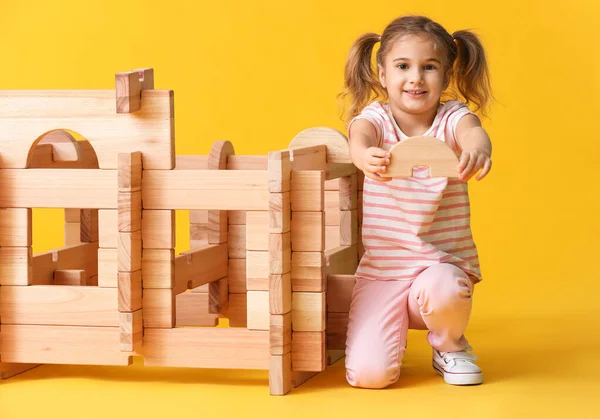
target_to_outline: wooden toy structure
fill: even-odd
[[[228,141],[215,142],[209,156],[176,156],[174,150],[174,92],[154,90],[152,68],[116,74],[116,91],[0,91],[0,375],[3,379],[40,364],[130,365],[134,356],[142,356],[145,365],[183,367],[269,370],[270,393],[282,395],[342,357],[355,270],[361,253],[359,231],[361,178],[350,161],[345,136],[328,128],[303,130],[286,148],[263,156],[238,156]],[[65,248],[32,255],[32,208],[63,208],[65,212]],[[190,251],[175,255],[175,210],[190,210]],[[220,318],[227,318],[231,327],[215,327]]]

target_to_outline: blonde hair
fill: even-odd
[[[345,66],[344,79],[344,91],[338,96],[342,99],[350,98],[345,120],[347,125],[371,100],[388,100],[387,91],[381,86],[377,73],[371,63],[373,48],[377,42],[382,42],[376,56],[376,64],[383,66],[387,54],[397,39],[407,35],[428,35],[445,57],[445,72],[450,83],[448,89],[444,92],[445,96],[463,100],[467,105],[474,104],[474,111],[486,115],[487,108],[492,98],[492,94],[488,67],[484,49],[479,39],[473,32],[466,30],[455,31],[451,36],[440,24],[424,16],[402,16],[391,22],[385,29],[381,36],[374,33],[367,33],[359,37],[352,46]]]

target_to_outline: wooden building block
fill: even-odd
[[[119,313],[120,331],[120,347],[121,351],[140,351],[142,347],[143,335],[143,323],[142,310],[140,309],[133,312],[123,312]]]
[[[345,177],[340,178],[339,187],[339,209],[343,211],[348,211],[357,209],[358,203],[358,178],[356,174]]]
[[[211,210],[216,208],[222,210],[268,210],[268,173],[263,171],[191,170],[144,170],[142,197],[144,209],[158,209]],[[2,176],[0,171],[0,187],[2,184]]]
[[[241,210],[233,211],[229,210],[231,211],[228,211],[228,221],[229,225],[245,225],[246,223],[245,218],[246,220],[246,212],[245,210]]]
[[[267,370],[269,366],[269,331],[256,331],[234,328],[186,328],[162,329],[146,328],[144,334],[144,366],[155,366],[238,369],[254,369]]]
[[[171,289],[144,289],[143,292],[142,304],[143,316],[143,326],[146,328],[171,328],[175,327],[175,295]]]
[[[246,264],[246,286],[248,290],[268,290],[269,278],[269,252],[265,251],[247,251]]]
[[[142,249],[142,278],[143,288],[160,288],[169,289],[174,287],[175,276],[175,258],[174,249]]]
[[[340,245],[344,246],[349,245],[355,245],[358,241],[358,230],[357,209],[347,211],[340,211]]]
[[[291,225],[291,209],[290,192],[286,192],[282,193],[269,193],[269,233],[285,233],[290,231]]]
[[[326,284],[325,267],[326,265],[324,253],[318,252],[292,252],[291,271],[292,291],[297,292],[324,292],[326,289]]]
[[[87,285],[87,275],[85,270],[69,269],[71,270],[55,270],[54,272],[53,285],[72,285],[83,286]]]
[[[99,215],[97,209],[80,209],[80,242],[84,243],[99,242]]]
[[[285,395],[291,390],[292,382],[291,353],[288,352],[282,355],[271,355],[269,365],[269,379],[270,395]]]
[[[282,355],[291,351],[292,329],[292,317],[291,312],[283,314],[270,315],[270,351],[271,355]]]
[[[64,210],[64,222],[67,223],[80,223],[81,217],[81,209],[67,208],[65,209]]]
[[[0,247],[28,247],[32,245],[32,212],[30,208],[0,208]]]
[[[292,293],[291,276],[289,272],[281,275],[270,275],[269,291],[270,311],[271,314],[284,314],[290,312],[292,309]]]
[[[218,314],[226,312],[228,303],[229,290],[228,283],[228,279],[229,278],[225,277],[218,280],[209,283],[209,313],[214,314]]]
[[[289,191],[290,189],[291,168],[290,153],[287,149],[280,151],[268,152],[268,192],[275,193],[281,193]]]
[[[112,249],[98,248],[98,286],[103,287],[116,288],[118,285],[118,253],[117,249]]]
[[[227,159],[227,170],[268,170],[268,156],[262,155],[248,156],[250,155],[230,155]]]
[[[269,211],[247,211],[246,216],[246,249],[254,251],[264,251],[269,250]]]
[[[175,217],[175,211],[165,210],[143,210],[142,215],[142,238],[143,248],[148,249],[171,249],[175,248],[176,240]]]
[[[189,213],[189,220],[190,224],[197,224],[208,225],[208,211],[206,210],[190,210]]]
[[[323,251],[325,248],[325,235],[324,212],[293,212],[291,221],[292,245],[292,251],[308,252],[315,251]]]
[[[196,170],[206,170],[208,166],[208,155],[175,155],[176,161],[175,170],[187,170],[191,169]]]
[[[64,241],[65,245],[81,244],[81,227],[80,223],[65,223],[64,228]]]
[[[269,234],[269,274],[283,274],[291,271],[291,236],[290,232],[281,234],[273,233]]]
[[[119,232],[118,253],[118,271],[125,272],[133,272],[142,269],[142,234],[140,230],[133,232]]]
[[[176,327],[204,326],[213,327],[218,324],[219,315],[208,313],[208,304],[209,298],[207,292],[197,292],[187,291],[176,296]]]
[[[244,293],[247,291],[246,280],[246,259],[229,259],[228,275],[229,289],[229,293]]]
[[[154,89],[154,72],[150,67],[145,69],[139,69],[127,72],[123,72],[115,74],[116,96],[116,112],[120,114],[136,112],[141,109],[141,98],[143,90],[150,90]]]
[[[226,316],[229,320],[229,327],[247,327],[247,293],[233,294],[232,292],[229,296],[229,302],[227,311]]]
[[[211,210],[207,212],[209,217],[208,222],[208,242],[211,244],[217,244],[226,243],[228,238],[228,212],[220,210]]]
[[[292,369],[295,371],[311,371],[316,372],[323,371],[326,367],[326,355],[325,332],[294,332],[292,334]]]
[[[142,152],[132,152],[130,153],[119,153],[117,157],[118,159],[118,191],[121,193],[130,193],[142,190],[141,189],[142,171]]]
[[[340,178],[337,178],[333,179],[329,179],[325,180],[324,187],[325,187],[325,191],[338,191],[339,193],[339,186]]]
[[[133,312],[142,308],[142,274],[141,269],[133,272],[118,272],[118,308],[119,312]]]
[[[327,171],[327,160],[326,156],[327,150],[327,146],[323,144],[319,144],[317,145],[296,147],[292,145],[289,146],[290,158],[292,162],[292,171],[313,170],[318,170]]]
[[[296,292],[292,292],[292,326],[294,331],[321,331],[325,330],[326,312],[326,293]]]
[[[32,264],[32,251],[31,247],[0,247],[0,285],[28,285],[32,284],[33,277]]]
[[[98,242],[84,243],[66,246],[62,248],[37,254],[32,259],[32,266],[33,274],[32,285],[52,285],[54,281],[54,273],[56,270],[71,269],[80,269],[84,270],[89,278],[97,275],[99,266],[98,259]]]
[[[30,286],[0,286],[0,316],[3,325],[8,324],[58,325],[87,326],[118,326],[117,295],[117,289],[106,289],[95,287],[43,285],[34,285]]]
[[[340,197],[338,191],[324,191],[325,211],[325,226],[339,226],[340,222]]]
[[[126,366],[132,364],[132,354],[120,351],[117,342],[119,342],[119,327],[50,326],[46,325],[3,325],[0,332],[0,350],[3,362],[86,365],[119,365]]]
[[[247,293],[247,328],[253,330],[269,330],[270,319],[269,306],[269,291],[253,291],[249,290]]]
[[[291,211],[324,211],[324,184],[325,176],[323,171],[293,171],[291,178]]]
[[[142,210],[141,191],[137,191],[130,193],[124,193],[120,192],[118,196],[118,228],[119,232],[134,232],[142,229]]]
[[[226,277],[228,269],[227,258],[227,244],[215,244],[203,246],[205,247],[182,253],[186,256],[188,264],[187,270],[190,279],[189,288],[194,288],[217,280]]]
[[[345,350],[346,344],[346,339],[349,317],[349,312],[329,312],[327,318],[326,341],[328,350],[329,349]]]
[[[325,226],[325,249],[328,250],[339,247],[340,245],[340,226]]]
[[[246,225],[229,225],[228,238],[228,250],[230,259],[246,259]]]
[[[99,236],[99,247],[104,248],[117,248],[118,238],[118,210],[98,210]]]
[[[352,296],[356,280],[354,274],[346,275],[338,274],[340,275],[329,275],[327,279],[327,309],[328,313],[348,313],[350,310],[350,305],[352,300]]]

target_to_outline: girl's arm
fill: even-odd
[[[377,181],[384,182],[391,180],[391,178],[381,178],[378,173],[384,173],[389,162],[390,153],[381,148],[377,147],[378,143],[375,127],[368,121],[364,119],[358,119],[352,125],[351,134],[349,138],[350,146],[350,154],[353,164],[360,170],[364,172],[365,176]]]
[[[466,115],[459,120],[456,129],[456,139],[462,151],[459,161],[458,170],[460,179],[466,182],[481,169],[481,171],[476,179],[481,180],[488,174],[491,169],[492,164],[491,160],[492,146],[491,141],[488,135],[481,125],[479,119],[473,115]]]

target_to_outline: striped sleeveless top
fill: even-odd
[[[470,204],[467,184],[457,179],[439,178],[430,178],[428,167],[416,167],[411,178],[399,178],[386,182],[378,182],[365,177],[363,189],[363,215],[362,238],[365,251],[357,269],[356,277],[373,280],[412,280],[428,267],[441,263],[453,264],[462,269],[475,282],[481,281],[478,254],[470,226]],[[384,102],[373,102],[351,121],[348,129],[350,134],[352,123],[359,119],[366,119],[374,125],[381,148],[388,150],[395,144],[408,138],[400,129],[392,115],[389,104]],[[423,136],[431,136],[445,142],[460,156],[460,149],[455,137],[455,129],[460,118],[472,113],[464,103],[457,101],[450,101],[440,105],[432,125]]]

